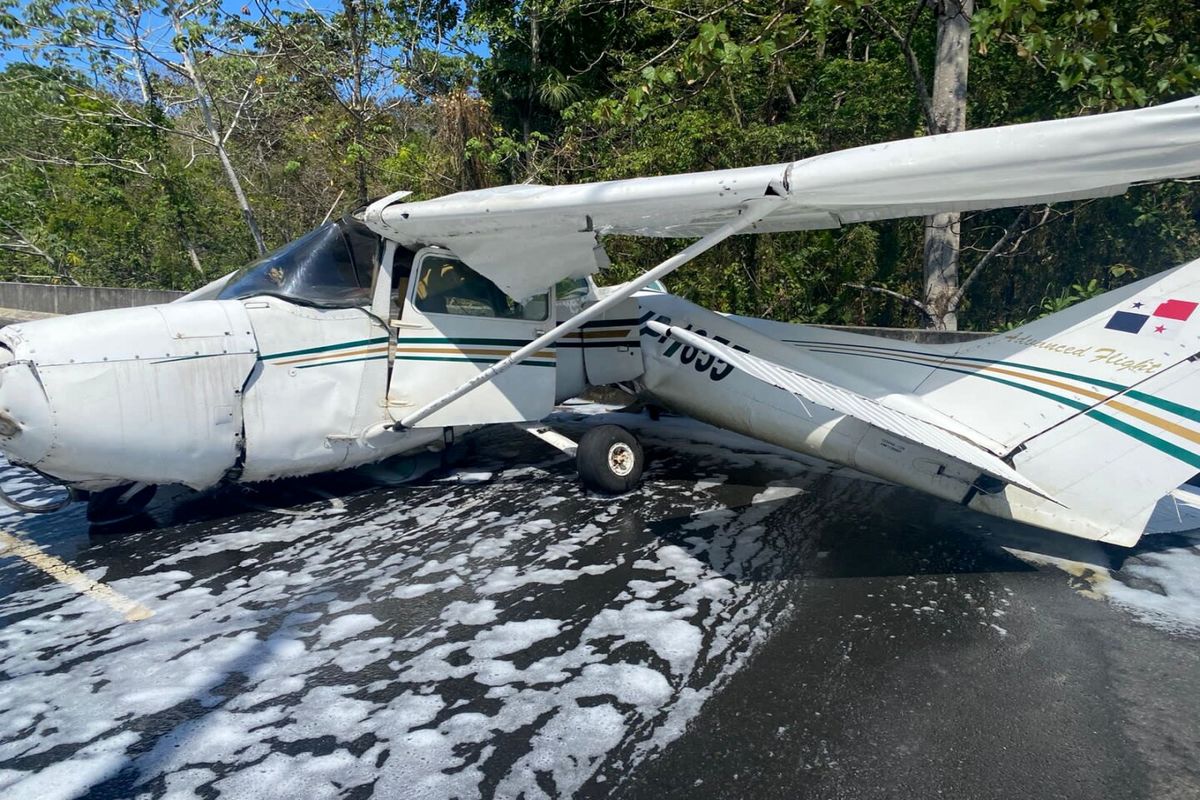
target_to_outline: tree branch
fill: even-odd
[[[911,296],[883,287],[871,286],[855,283],[843,283],[843,287],[853,288],[863,291],[881,294],[897,299],[915,308],[927,317],[932,317],[931,311],[930,307],[921,301]]]
[[[863,7],[885,27],[899,46],[904,56],[916,88],[925,121],[930,134],[937,134],[942,132],[934,114],[931,96],[917,57],[911,45],[911,36],[920,13],[925,6],[924,0],[917,0],[917,5],[911,17],[908,35],[902,34],[890,20],[873,5]]]
[[[57,274],[74,285],[80,285],[79,281],[75,279],[68,268],[57,260],[50,254],[35,244],[16,226],[6,220],[0,220],[0,225],[11,233],[12,241],[5,242],[0,241],[0,249],[38,257],[46,261],[50,268]]]
[[[964,297],[979,275],[995,257],[1003,253],[1007,255],[1016,252],[1027,234],[1046,224],[1051,212],[1051,206],[1047,205],[1044,209],[1039,220],[1033,225],[1027,228],[1021,228],[1030,213],[1031,208],[1024,208],[1007,228],[1003,234],[981,258],[960,285],[948,303],[948,311],[952,312],[957,311]]]

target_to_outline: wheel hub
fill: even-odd
[[[613,473],[621,477],[628,476],[633,470],[636,458],[631,447],[622,442],[612,444],[608,451],[608,464]]]

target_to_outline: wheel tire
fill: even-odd
[[[635,436],[627,430],[617,425],[604,425],[588,430],[580,440],[577,452],[577,466],[580,478],[587,489],[607,494],[618,494],[630,491],[639,483],[644,467],[644,456],[643,451]]]
[[[152,485],[144,487],[122,502],[122,498],[129,489],[129,484],[91,493],[88,498],[86,517],[89,523],[96,525],[108,525],[127,520],[142,512],[148,505],[155,495],[159,487]]]

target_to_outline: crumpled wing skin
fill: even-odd
[[[989,475],[1051,500],[1055,499],[997,456],[941,427],[884,405],[878,401],[753,355],[742,352],[692,332],[650,320],[645,325],[660,335],[670,335],[695,348],[715,357],[754,378],[789,392],[801,399],[867,423],[904,439],[933,449]]]
[[[765,232],[837,227],[847,223],[1120,194],[1132,183],[1200,175],[1200,97],[1168,104],[1139,110],[930,136],[856,148],[785,164],[566,186],[519,185],[454,194],[428,201],[389,204],[367,211],[368,222],[378,233],[408,246],[440,245],[453,251],[515,298],[525,298],[566,277],[581,277],[598,269],[594,251],[598,234],[699,238],[735,217],[745,201],[773,193],[785,198],[779,209],[748,231]],[[553,248],[529,248],[532,240],[553,239]]]

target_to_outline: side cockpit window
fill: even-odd
[[[491,281],[473,270],[460,260],[447,256],[428,254],[420,260],[419,275],[414,297],[416,309],[426,314],[443,314],[537,321],[548,319],[548,294],[535,295],[524,303],[516,303]]]

